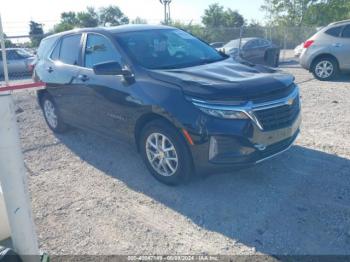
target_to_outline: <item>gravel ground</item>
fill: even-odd
[[[224,255],[253,254],[299,255],[308,254],[350,254],[350,76],[345,76],[334,82],[318,82],[307,72],[292,64],[283,68],[296,76],[296,81],[300,84],[303,104],[303,119],[302,132],[295,145],[291,150],[269,161],[252,168],[227,174],[215,174],[180,187],[168,187],[159,183],[150,176],[133,146],[122,142],[116,143],[83,131],[75,130],[63,135],[55,135],[47,128],[35,99],[35,95],[28,91],[15,94],[16,103],[25,111],[18,114],[23,151],[28,172],[33,209],[41,248],[51,254],[220,254]]]

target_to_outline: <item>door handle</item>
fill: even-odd
[[[52,67],[51,66],[47,68],[47,70],[50,74],[51,73],[54,71]]]
[[[82,81],[83,82],[85,82],[89,80],[89,77],[87,75],[81,74],[82,75],[78,75],[78,79]]]
[[[342,44],[340,43],[336,43],[332,45],[335,47],[342,47]]]

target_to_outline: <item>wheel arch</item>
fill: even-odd
[[[38,90],[37,93],[37,97],[38,103],[42,108],[42,100],[45,95],[50,95],[48,91],[45,89],[41,89],[43,90]]]
[[[313,58],[312,63],[311,61],[310,71],[312,70],[315,65],[316,61],[320,60],[318,59],[327,58],[331,58],[335,60],[337,64],[338,70],[339,68],[339,62],[337,58],[333,55],[329,53],[323,53],[321,54],[320,54]]]
[[[147,124],[155,120],[162,120],[166,122],[175,128],[178,129],[168,118],[162,115],[152,112],[150,113],[148,113],[138,118],[134,127],[134,137],[136,146],[138,151],[139,151],[139,139],[143,129]]]
[[[140,136],[144,127],[149,123],[156,120],[162,120],[164,121],[175,129],[184,140],[186,144],[188,150],[191,152],[188,139],[186,137],[182,130],[182,126],[178,123],[175,123],[172,121],[166,116],[157,113],[151,112],[141,116],[136,122],[135,126],[134,127],[134,136],[135,144],[137,148],[137,149],[139,153],[139,142]]]

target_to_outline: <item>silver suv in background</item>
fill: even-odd
[[[34,60],[34,55],[25,49],[21,48],[7,48],[6,50],[7,66],[9,75],[13,76],[17,76],[27,75],[31,74],[33,70],[33,66],[32,64]],[[3,63],[1,54],[0,52],[0,77],[4,75],[3,68]],[[1,52],[1,48],[0,51]]]
[[[333,79],[340,71],[350,71],[350,19],[345,21],[335,22],[322,29],[304,43],[304,47],[300,57],[300,63],[302,67],[312,72],[316,79],[324,81]]]

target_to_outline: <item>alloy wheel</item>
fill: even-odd
[[[55,107],[53,104],[50,100],[45,100],[44,103],[44,111],[46,119],[48,123],[52,128],[56,128],[58,124],[58,119],[57,115],[55,111]]]
[[[175,174],[178,168],[178,164],[179,162],[178,157],[175,146],[168,137],[163,134],[157,133],[151,133],[148,137],[146,141],[146,152],[148,160],[151,165],[156,172],[162,176],[169,177]]]
[[[323,79],[329,78],[333,73],[334,72],[334,68],[333,64],[329,61],[327,60],[323,60],[325,61],[321,61],[318,63],[317,64],[315,68],[315,72],[317,76]]]

